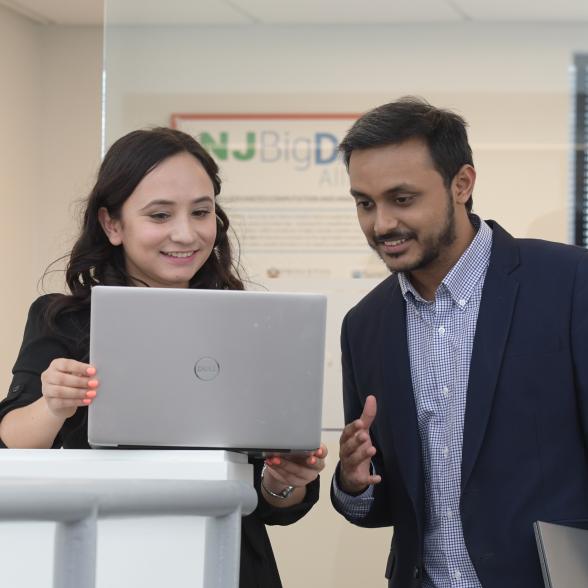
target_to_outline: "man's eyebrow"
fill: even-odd
[[[403,194],[409,193],[412,194],[416,194],[420,192],[416,187],[410,184],[406,183],[403,183],[388,189],[384,192],[384,195],[389,196],[395,196],[402,193]]]
[[[406,183],[402,183],[385,190],[383,193],[384,196],[393,197],[399,194],[404,193],[418,194],[420,191],[414,186]],[[355,198],[370,198],[370,196],[358,190],[351,188],[349,193]]]
[[[355,198],[364,197],[370,197],[360,191],[351,188],[350,191],[351,196]]]

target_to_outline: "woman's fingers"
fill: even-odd
[[[86,406],[91,403],[91,399],[69,399],[57,398],[53,398],[48,402],[53,410],[56,410]]]
[[[95,375],[96,371],[95,367],[90,364],[67,358],[58,358],[53,360],[49,366],[48,370],[54,369],[56,371],[86,377]]]
[[[266,459],[267,471],[278,481],[286,485],[291,485],[297,487],[304,486],[316,479],[318,475],[325,467],[325,459],[328,453],[328,449],[324,443],[321,443],[319,448],[309,455],[275,455]]]
[[[284,485],[290,485],[296,487],[301,487],[305,486],[316,478],[318,472],[314,472],[314,476],[309,478],[305,476],[297,474],[291,471],[287,471],[280,466],[273,466],[267,468],[265,476],[270,476],[272,477]]]
[[[73,415],[78,407],[90,405],[97,394],[96,390],[99,386],[99,380],[95,377],[96,369],[89,364],[65,358],[59,358],[52,361],[48,368],[41,374],[42,392],[50,411],[56,415],[66,418]]]
[[[310,465],[316,464],[319,460],[323,460],[323,468],[324,466],[324,460],[328,454],[328,450],[325,444],[321,443],[319,448],[315,451],[306,459],[306,463]]]
[[[87,393],[92,390],[90,390],[86,387],[82,388],[73,388],[60,386],[48,385],[44,391],[44,395],[51,398],[69,400],[74,399],[78,399],[80,400],[86,397]]]
[[[315,458],[315,462],[311,464],[307,463],[307,457],[303,461],[299,461],[300,458],[296,458],[281,457],[279,463],[268,463],[268,470],[276,479],[285,484],[297,487],[304,486],[316,479],[319,474],[324,468],[325,463],[323,459],[319,458]]]
[[[98,382],[96,378],[83,377],[61,372],[51,372],[44,378],[43,383],[52,386],[65,389],[96,389],[98,386]]]
[[[86,390],[91,389],[96,390],[99,385],[99,381],[95,377],[96,371],[94,367],[88,364],[64,358],[59,358],[51,362],[47,369],[41,375],[41,380],[44,387],[51,387],[66,391],[74,389]]]

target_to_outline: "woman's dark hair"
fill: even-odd
[[[112,245],[100,225],[98,211],[104,206],[112,218],[120,218],[122,206],[145,176],[164,160],[177,154],[189,153],[200,162],[213,184],[215,197],[220,193],[221,183],[218,166],[209,154],[192,136],[177,130],[162,127],[149,130],[134,131],[117,140],[108,150],[100,167],[97,180],[86,202],[81,232],[70,253],[65,276],[70,295],[54,297],[47,310],[49,327],[55,327],[55,320],[61,313],[75,311],[89,306],[92,287],[96,285],[132,285],[134,278],[127,273],[122,248]],[[244,286],[233,258],[231,246],[228,236],[229,220],[222,208],[216,202],[217,234],[212,254],[190,281],[189,288],[243,290]]]
[[[466,164],[473,165],[472,151],[468,141],[465,119],[450,111],[436,108],[420,98],[408,96],[397,101],[380,106],[366,113],[358,119],[347,133],[339,147],[343,155],[346,166],[348,167],[352,152],[357,149],[365,149],[403,143],[411,139],[421,139],[426,144],[435,167],[442,177],[445,185],[448,190],[457,172]],[[474,203],[471,195],[466,204],[466,209],[470,212]]]

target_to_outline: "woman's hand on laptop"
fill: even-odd
[[[90,405],[96,396],[99,383],[95,376],[97,370],[92,365],[74,360],[63,358],[59,358],[52,361],[48,368],[41,375],[42,393],[50,412],[56,417],[66,419],[72,416],[78,407]]]
[[[308,455],[282,455],[269,457],[265,461],[266,466],[262,486],[262,490],[265,499],[273,505],[283,507],[295,505],[303,501],[306,494],[306,485],[314,481],[325,466],[325,461],[328,451],[326,446],[321,442],[320,448]],[[269,494],[267,490],[280,495],[287,487],[293,487],[292,493],[286,498],[278,498]]]

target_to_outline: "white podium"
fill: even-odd
[[[252,469],[245,455],[222,451],[128,450],[18,450],[0,450],[0,567],[3,586],[14,588],[151,588],[175,587],[238,588],[241,517],[254,511],[257,499],[252,482]]]

